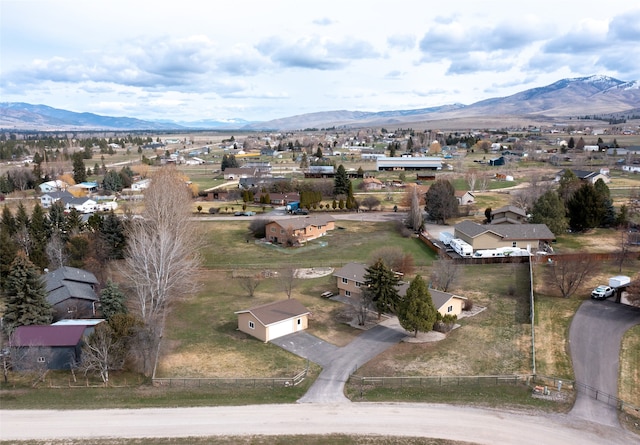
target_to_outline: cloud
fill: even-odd
[[[317,37],[308,37],[289,44],[279,37],[272,37],[259,43],[256,47],[262,55],[270,58],[274,63],[284,67],[291,67],[320,70],[336,70],[344,67],[352,60],[377,57],[378,55],[371,44],[363,40],[345,39],[339,42],[323,40]]]
[[[637,45],[640,40],[640,10],[636,10],[614,17],[611,21],[609,28],[609,36],[612,40],[627,41]]]
[[[313,24],[320,26],[328,26],[334,24],[335,22],[331,19],[327,17],[322,17],[324,18],[321,18],[313,20]]]
[[[414,35],[406,34],[395,34],[388,37],[387,42],[390,47],[401,50],[409,50],[414,48],[416,43],[416,38]]]
[[[572,54],[585,53],[589,53],[601,48],[606,44],[607,24],[603,22],[594,20],[584,20],[576,25],[575,27],[565,34],[550,40],[543,46],[542,51],[548,53]]]
[[[396,70],[394,70],[389,72],[383,77],[386,79],[400,79],[406,75],[407,73],[402,71]]]

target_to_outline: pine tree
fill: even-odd
[[[381,317],[382,312],[394,312],[396,308],[399,298],[397,287],[399,280],[398,276],[389,268],[385,265],[383,260],[380,257],[373,265],[367,268],[364,276],[365,284],[372,295],[372,299],[378,312],[378,318]]]
[[[31,221],[29,228],[30,239],[31,245],[29,257],[31,261],[40,271],[48,266],[48,259],[46,253],[46,248],[50,235],[49,224],[43,209],[37,202],[32,212]]]
[[[72,156],[73,162],[73,178],[77,185],[78,184],[84,182],[87,180],[86,168],[85,168],[83,156],[81,152],[77,152]]]
[[[109,280],[106,284],[105,288],[101,291],[100,296],[101,309],[104,316],[109,321],[115,314],[126,314],[128,311],[125,302],[125,295],[120,290],[117,284]]]
[[[557,192],[553,190],[549,190],[537,199],[532,208],[532,218],[531,222],[537,224],[546,224],[548,227],[554,234],[559,235],[565,232],[568,226],[565,207]]]
[[[340,164],[336,172],[334,179],[334,196],[343,195],[347,195],[348,197],[350,180],[348,179],[346,171],[343,165]]]
[[[404,297],[398,306],[398,318],[402,327],[409,332],[413,331],[415,337],[420,332],[427,332],[432,330],[437,318],[438,313],[434,305],[427,286],[421,276],[417,275],[411,282]]]
[[[596,191],[595,187],[590,183],[584,183],[572,196],[568,201],[567,206],[569,217],[569,224],[572,230],[579,231],[600,226],[601,225],[605,214],[604,197]]]
[[[49,324],[52,319],[52,309],[46,298],[46,291],[38,271],[22,251],[17,256],[11,266],[11,271],[8,276],[5,285],[6,304],[4,318],[5,328],[9,333],[19,326],[28,325]]]

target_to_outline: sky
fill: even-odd
[[[567,78],[604,74],[625,81],[640,80],[640,3],[628,0],[538,0],[531,2],[492,0],[330,0],[316,1],[294,0],[176,0],[0,0],[0,102],[25,102],[80,112],[178,122],[239,119],[262,121],[308,113],[337,110],[372,111],[417,109],[456,103],[469,104],[492,97],[502,97]]]

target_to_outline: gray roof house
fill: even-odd
[[[471,245],[474,251],[480,249],[494,249],[502,247],[515,247],[527,249],[537,250],[541,243],[545,244],[553,241],[556,237],[545,224],[493,224],[483,225],[469,220],[465,220],[455,225],[454,230],[454,238],[459,238]]]
[[[518,207],[509,205],[496,209],[491,212],[491,224],[521,224],[526,222],[527,216],[525,211]]]
[[[90,272],[80,269],[64,266],[54,271],[47,273],[43,277],[47,294],[47,301],[51,304],[54,309],[54,319],[87,317],[96,315],[96,305],[99,301],[99,297],[95,291],[96,287],[99,283],[94,275]]]
[[[40,200],[42,207],[47,208],[51,207],[54,203],[60,200],[64,203],[66,203],[66,200],[73,199],[73,195],[67,191],[53,191],[44,193],[40,196]]]

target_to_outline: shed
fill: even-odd
[[[310,312],[308,309],[295,299],[287,299],[236,312],[235,313],[238,317],[238,329],[265,342],[286,335],[307,329]]]
[[[17,328],[11,338],[12,355],[15,359],[17,369],[31,369],[38,366],[46,365],[47,369],[69,369],[81,360],[81,348],[86,327],[82,325],[32,325],[28,326],[21,326]]]

